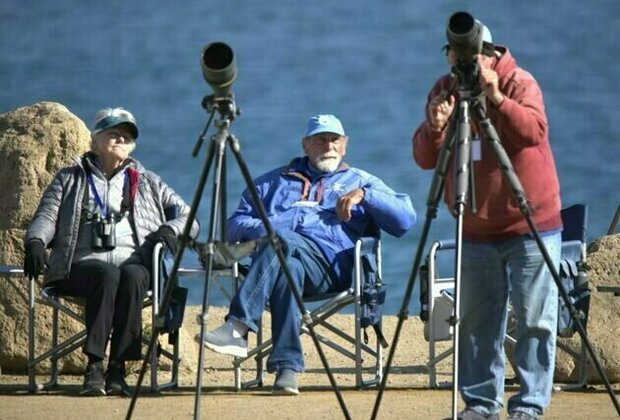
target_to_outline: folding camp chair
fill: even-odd
[[[579,314],[580,320],[587,334],[587,321],[589,309],[590,295],[588,280],[581,268],[586,261],[587,253],[587,229],[588,209],[587,205],[576,204],[561,210],[564,227],[562,234],[562,245],[560,273],[563,284]],[[555,389],[585,388],[587,384],[587,366],[588,360],[586,343],[581,338],[580,343],[580,350],[576,351],[560,340],[557,341],[557,347],[570,355],[579,366],[579,378],[576,383],[564,385]],[[560,315],[560,324],[564,321],[568,321],[571,325],[563,327],[559,334],[564,337],[572,336],[576,332],[567,309],[561,310]],[[564,301],[560,298],[559,305],[561,309],[565,306]]]
[[[314,328],[318,341],[354,361],[355,383],[357,388],[380,384],[383,372],[383,349],[381,341],[378,336],[374,348],[366,344],[362,338],[361,313],[362,292],[364,284],[366,266],[363,262],[364,258],[372,258],[376,264],[378,278],[381,279],[381,243],[379,237],[365,237],[356,241],[354,252],[353,283],[351,287],[339,293],[327,294],[304,298],[304,302],[310,303],[317,302],[319,306],[310,312],[310,326]],[[235,374],[235,389],[263,386],[263,362],[272,349],[272,339],[263,342],[262,327],[257,334],[257,347],[249,351],[246,357],[234,359],[233,363]],[[352,335],[342,331],[329,322],[330,317],[350,305],[354,306],[355,315]],[[246,382],[242,382],[241,367],[248,359],[256,359],[256,378]],[[370,379],[364,379],[368,365],[364,365],[363,355],[367,355],[374,360]],[[329,337],[317,331],[319,326],[324,328],[331,333]],[[309,332],[308,325],[302,325],[302,334]]]
[[[426,264],[420,268],[422,312],[421,319],[425,322],[424,329],[424,335],[429,344],[429,358],[427,362],[427,367],[429,371],[429,385],[433,388],[437,388],[451,384],[438,385],[436,365],[451,354],[453,350],[451,346],[437,355],[437,342],[452,340],[452,327],[449,320],[453,316],[454,300],[454,277],[440,277],[437,262],[438,256],[446,251],[453,251],[455,246],[454,240],[438,241],[432,243],[426,258]],[[564,227],[562,234],[562,244],[560,272],[568,275],[581,276],[577,272],[586,259],[587,205],[577,204],[561,210]],[[571,356],[580,367],[579,379],[576,384],[564,385],[561,389],[585,386],[587,381],[587,357],[585,344],[582,339],[580,351],[576,351],[562,342],[557,340],[557,347]],[[582,276],[579,292],[583,298],[581,310],[582,316],[581,320],[585,327],[589,302],[589,292],[587,283]],[[509,328],[506,337],[507,342],[516,343]],[[573,281],[578,279],[568,278],[566,280]],[[565,286],[571,286],[568,282],[564,282]],[[572,297],[578,293],[568,293]],[[560,306],[564,305],[560,297]]]
[[[71,303],[81,306],[82,300],[67,297],[60,295],[53,286],[46,286],[39,280],[30,279],[28,283],[28,340],[29,344],[28,357],[29,392],[33,392],[54,387],[58,385],[58,360],[84,345],[86,338],[86,332],[85,328],[59,343],[59,335],[61,314],[85,324],[82,314]],[[173,348],[172,353],[162,348],[154,349],[151,364],[151,391],[156,392],[177,385],[179,356],[178,357],[178,335],[172,344]],[[36,355],[35,312],[38,303],[53,308],[52,315],[51,336],[49,348]],[[159,268],[161,263],[162,245],[156,244],[153,254],[153,288],[148,294],[144,302],[145,307],[152,306],[152,318],[154,323],[157,313],[162,285],[160,281],[160,273]],[[162,384],[158,383],[158,356],[164,356],[172,362],[171,375],[170,381]],[[45,384],[36,384],[36,367],[47,360],[50,360],[50,378]],[[0,271],[9,275],[24,276],[22,267],[3,266]],[[143,343],[148,344],[150,340],[143,336]],[[40,287],[40,292],[37,298],[35,291]]]

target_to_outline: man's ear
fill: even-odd
[[[303,137],[301,141],[302,147],[303,150],[306,155],[308,154],[307,149],[307,137]]]

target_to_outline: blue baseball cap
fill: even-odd
[[[135,118],[132,113],[120,107],[114,108],[106,108],[97,112],[94,123],[92,133],[96,134],[104,130],[123,124],[127,125],[132,135],[134,140],[138,138],[138,127]]]
[[[333,133],[343,136],[346,135],[342,124],[338,118],[333,115],[329,114],[320,114],[310,118],[307,124],[305,133],[305,137],[309,137],[317,134],[326,132]]]

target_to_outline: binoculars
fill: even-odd
[[[95,214],[92,223],[91,247],[95,250],[105,250],[107,251],[114,250],[116,246],[116,241],[115,230],[116,220],[111,215],[106,218],[102,218],[100,214]]]

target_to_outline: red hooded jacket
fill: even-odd
[[[507,47],[496,46],[497,50],[503,53],[492,65],[499,77],[499,88],[505,97],[499,107],[486,100],[486,112],[494,127],[523,187],[533,221],[538,230],[542,232],[562,228],[559,186],[554,160],[548,140],[548,125],[544,107],[543,96],[538,84],[531,74],[519,67]],[[486,140],[486,134],[474,120],[471,129],[481,137],[481,160],[474,161],[475,187],[477,213],[473,214],[467,205],[464,215],[463,234],[465,239],[483,242],[489,242],[522,235],[531,231],[512,193],[509,184],[504,180],[493,151]],[[413,158],[422,169],[434,169],[447,131],[437,131],[432,128],[428,117],[417,129],[413,137]],[[453,86],[453,75],[445,75],[438,80],[429,93],[425,109],[428,113],[428,102],[443,90],[451,91],[456,99],[455,109],[458,108],[459,95]],[[454,192],[454,156],[451,157],[445,181],[444,198],[449,208],[453,210]]]

